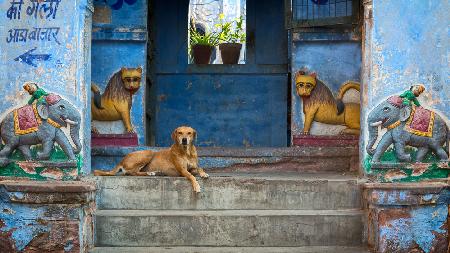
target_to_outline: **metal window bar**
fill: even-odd
[[[359,6],[360,0],[292,0],[292,23],[294,26],[305,27],[338,25],[346,25],[355,24],[357,21],[359,13]]]

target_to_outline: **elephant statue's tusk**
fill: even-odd
[[[382,124],[382,121],[376,121],[378,122],[370,123],[370,126],[374,127],[378,126]]]
[[[77,125],[78,123],[78,122],[67,119],[66,118],[65,122],[72,125]]]

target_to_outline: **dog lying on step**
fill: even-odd
[[[196,149],[193,143],[196,136],[196,132],[192,127],[182,126],[173,131],[172,136],[174,143],[170,148],[156,152],[149,150],[138,151],[127,154],[115,168],[109,172],[105,171],[95,170],[94,173],[95,176],[112,176],[121,171],[126,175],[137,176],[153,176],[157,175],[174,176],[183,176],[189,180],[195,192],[198,193],[201,191],[200,187],[194,175],[199,175],[203,178],[209,178],[208,174],[204,172],[204,170],[198,167],[198,159]]]

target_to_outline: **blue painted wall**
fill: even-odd
[[[120,0],[93,0],[94,4],[94,8],[97,7],[97,9],[103,7],[107,9],[110,13],[109,17],[111,21],[109,22],[101,22],[101,19],[96,19],[95,25],[97,26],[102,23],[106,25],[109,24],[113,26],[130,27],[145,27],[147,20],[147,0],[126,0],[128,1]]]
[[[95,0],[94,5],[95,11],[93,19],[92,64],[92,82],[98,85],[103,92],[111,76],[123,67],[132,68],[142,67],[143,71],[141,82],[141,87],[137,93],[133,96],[133,103],[131,113],[131,119],[134,129],[138,136],[138,141],[140,145],[145,145],[145,109],[144,100],[146,85],[147,38],[147,0],[134,0],[130,1],[116,0]],[[94,124],[100,133],[124,133],[124,129],[122,121],[114,122],[95,122]]]
[[[30,99],[29,95],[22,87],[25,81],[35,81],[46,91],[59,94],[74,104],[82,114],[82,133],[81,138],[83,149],[81,154],[83,162],[82,171],[89,174],[90,166],[90,110],[88,110],[90,102],[90,95],[85,92],[90,80],[90,41],[91,31],[90,27],[92,8],[88,0],[62,1],[57,5],[53,2],[53,8],[49,8],[49,3],[42,3],[38,10],[29,15],[26,9],[33,10],[33,4],[29,1],[24,1],[19,12],[14,15],[13,9],[12,1],[0,0],[0,88],[2,92],[2,101],[0,105],[0,120],[14,108],[24,105]],[[20,31],[19,37],[14,37],[16,29],[25,29]],[[40,36],[32,36],[40,31]]]
[[[448,217],[450,194],[447,184],[434,182],[433,184],[418,183],[414,185],[396,184],[391,184],[389,188],[382,184],[370,183],[365,185],[366,189],[364,195],[367,202],[368,210],[368,243],[375,252],[385,253],[396,252],[419,252],[434,253],[447,252],[448,246]]]
[[[341,85],[347,81],[360,81],[361,67],[361,42],[348,40],[333,40],[330,34],[323,33],[324,38],[320,40],[310,35],[300,34],[294,34],[292,46],[292,90],[291,94],[292,98],[292,110],[291,129],[293,135],[297,135],[302,134],[304,118],[302,103],[301,98],[296,94],[295,79],[295,73],[300,69],[306,69],[310,72],[316,72],[319,79],[323,81],[332,91],[336,95]],[[314,121],[310,134],[319,135],[332,135],[337,134],[345,127],[322,124]],[[351,95],[351,101],[359,102],[359,93],[355,92]],[[301,39],[298,37],[306,37]]]
[[[366,23],[365,48],[363,58],[364,63],[363,76],[364,93],[363,100],[364,108],[362,112],[362,126],[363,142],[361,146],[361,158],[367,159],[369,155],[363,150],[367,144],[367,125],[365,121],[370,110],[389,96],[400,93],[408,89],[410,85],[420,83],[425,85],[426,90],[419,98],[422,106],[433,109],[441,115],[448,119],[450,115],[450,95],[449,82],[450,70],[448,66],[448,28],[444,21],[448,19],[449,2],[445,0],[400,0],[396,1],[382,0],[373,0],[373,6],[366,6]]]
[[[92,82],[96,84],[101,88],[102,92],[105,90],[106,85],[114,73],[120,71],[121,67],[125,67],[132,68],[141,67],[145,70],[145,56],[146,52],[145,43],[138,43],[127,41],[113,41],[101,40],[92,42]],[[132,118],[132,124],[141,144],[145,144],[145,128],[143,123],[144,111],[145,78],[145,71],[143,71],[143,75],[141,83],[141,87],[137,93],[133,97],[133,103],[131,112]],[[105,122],[101,125],[103,128],[97,126],[97,127],[101,133],[123,133],[124,129],[122,121],[112,123],[110,122]]]

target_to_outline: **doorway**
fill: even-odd
[[[288,145],[288,101],[289,93],[288,62],[288,36],[285,27],[285,14],[284,1],[258,0],[246,0],[246,31],[245,64],[212,64],[198,65],[189,63],[188,44],[189,0],[151,0],[149,4],[149,22],[148,79],[145,99],[147,116],[147,143],[152,146],[168,146],[172,143],[168,137],[173,129],[180,125],[190,125],[198,131],[197,145],[213,147],[283,147]]]

